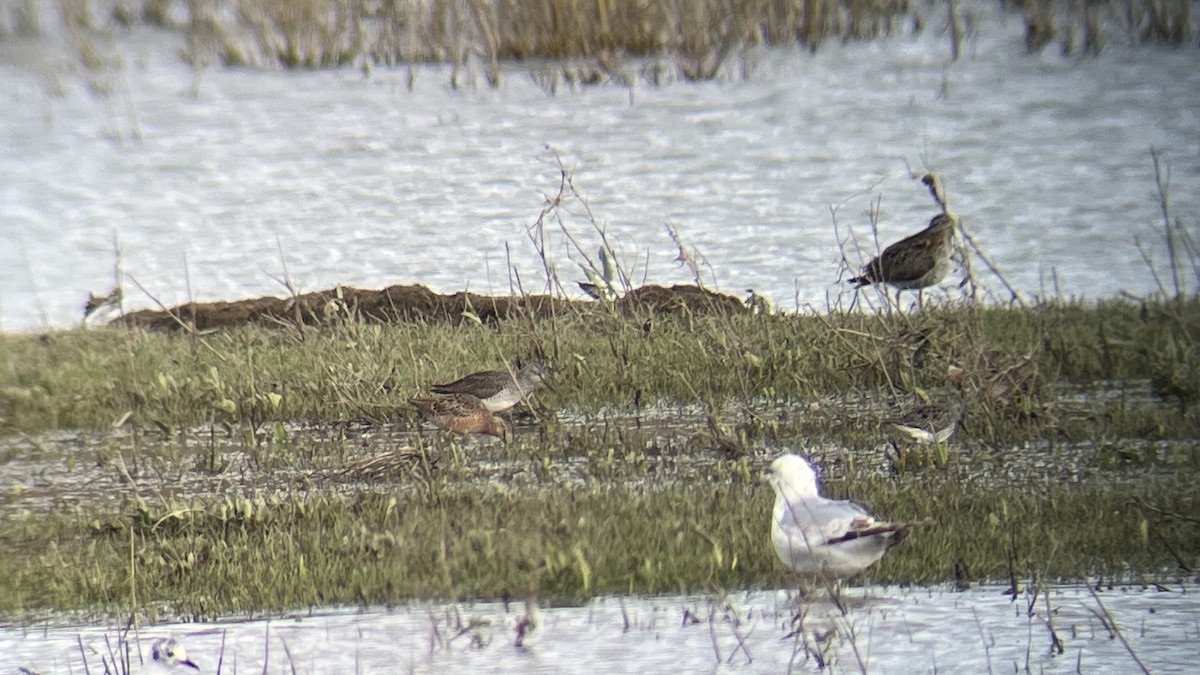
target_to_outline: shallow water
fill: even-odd
[[[1194,233],[1200,201],[1200,76],[1195,49],[1108,46],[1097,59],[1023,54],[1021,21],[988,3],[966,5],[977,25],[959,62],[950,65],[938,14],[923,34],[867,44],[828,44],[815,54],[788,48],[752,53],[749,80],[730,75],[712,83],[589,87],[549,94],[536,82],[545,65],[508,65],[498,90],[480,84],[450,89],[447,68],[421,68],[411,92],[403,70],[283,72],[214,69],[202,73],[192,95],[193,73],[179,60],[180,37],[144,30],[118,34],[103,46],[124,60],[106,99],[89,94],[56,41],[0,40],[0,302],[0,330],[26,330],[74,324],[87,293],[112,287],[115,237],[124,271],[166,305],[195,298],[225,299],[262,294],[284,295],[284,268],[300,289],[426,283],[439,291],[509,292],[511,261],[527,290],[542,290],[546,277],[526,231],[558,184],[558,168],[546,145],[559,151],[636,281],[690,281],[663,226],[668,220],[704,258],[704,282],[737,295],[752,287],[786,309],[848,300],[838,244],[852,227],[866,255],[876,250],[864,212],[881,198],[880,242],[886,244],[925,224],[935,208],[909,171],[937,169],[962,220],[1021,291],[1097,296],[1154,291],[1155,283],[1134,242],[1140,238],[1157,261],[1166,262],[1149,148],[1159,148],[1170,170],[1172,207]],[[568,291],[583,278],[563,237],[551,237],[548,253]],[[575,203],[567,224],[593,258],[599,241]],[[152,299],[127,282],[127,308],[154,307]]]
[[[389,463],[395,471],[376,474],[355,469],[363,462],[424,446],[437,474],[456,487],[532,491],[576,488],[597,478],[592,456],[546,445],[538,439],[536,427],[517,421],[509,446],[483,437],[463,438],[423,434],[405,422],[346,421],[287,425],[285,441],[272,443],[261,430],[258,445],[231,430],[201,426],[179,430],[167,438],[157,431],[123,428],[111,431],[60,430],[32,436],[0,436],[0,471],[10,488],[3,504],[27,516],[57,510],[82,508],[97,513],[117,508],[133,494],[150,494],[183,500],[220,494],[281,495],[318,489],[349,493],[422,489],[423,483],[404,473],[406,463]],[[979,488],[1138,482],[1154,477],[1166,478],[1194,470],[1199,457],[1196,438],[1161,440],[1115,438],[1072,440],[1037,439],[1009,448],[955,438],[949,443],[947,466],[937,469]],[[605,482],[650,491],[713,480],[729,467],[729,457],[706,441],[698,448],[692,442],[709,419],[706,409],[664,405],[644,408],[636,418],[628,411],[607,411],[599,415],[560,415],[559,424],[571,434],[601,437],[612,427],[625,430],[618,447],[638,455],[635,462],[621,456],[602,472]],[[871,474],[918,477],[926,471],[919,461],[899,475],[893,467],[894,448],[881,435],[878,444],[849,448],[833,440],[804,438],[794,447],[760,439],[747,448],[747,464],[757,472],[782,452],[798,451],[817,462],[827,480]],[[1164,404],[1149,394],[1147,381],[1088,386],[1066,385],[1059,389],[1058,402],[1088,413],[1099,402],[1119,396],[1133,405],[1160,406]],[[851,424],[858,417],[879,418],[889,402],[862,395],[828,398],[816,403],[824,414]],[[785,402],[759,402],[753,406],[760,417],[784,422],[796,412]],[[470,462],[451,459],[464,451]]]
[[[1194,667],[1194,644],[1200,637],[1200,605],[1193,585],[1176,585],[1169,588],[1106,588],[1095,594],[1080,586],[1053,587],[1048,595],[1023,591],[1015,600],[998,587],[977,587],[960,593],[945,589],[855,588],[844,591],[844,616],[821,592],[802,605],[802,632],[789,638],[799,603],[789,591],[738,593],[721,600],[705,596],[601,598],[577,607],[541,607],[531,614],[537,625],[517,647],[517,626],[529,614],[524,602],[441,605],[427,604],[355,610],[324,609],[267,620],[149,626],[141,629],[141,652],[147,656],[152,639],[173,634],[205,673],[256,672],[296,673],[495,672],[567,673],[725,672],[816,672],[823,662],[827,672],[1045,672],[1136,673],[1138,660],[1153,672],[1186,672]],[[118,639],[117,630],[46,623],[22,628],[0,627],[0,673],[24,666],[46,673],[83,672],[83,653],[93,673]],[[1053,648],[1053,634],[1061,640],[1061,652]]]

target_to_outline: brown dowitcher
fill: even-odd
[[[407,401],[427,418],[442,428],[454,432],[468,434],[476,433],[492,435],[507,441],[508,431],[506,423],[486,408],[478,397],[460,393],[442,396],[414,397]]]
[[[774,460],[770,468],[769,479],[776,492],[771,531],[775,551],[783,563],[801,575],[829,580],[847,577],[862,571],[880,559],[888,549],[903,538],[912,525],[878,521],[860,505],[849,501],[831,500],[820,496],[816,473],[808,461],[798,455],[786,454]]]
[[[484,371],[473,373],[448,384],[431,385],[430,391],[440,394],[465,394],[478,398],[490,413],[510,409],[547,379],[549,371],[543,362],[532,360],[514,372],[510,370]]]
[[[919,290],[939,283],[952,268],[951,254],[955,222],[953,217],[944,212],[935,215],[925,229],[888,246],[879,256],[871,260],[863,269],[863,274],[848,280],[858,287],[879,283],[887,284],[897,289],[897,306],[901,291],[911,289]]]

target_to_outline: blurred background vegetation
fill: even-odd
[[[85,68],[104,66],[103,37],[135,25],[155,26],[182,35],[181,57],[196,69],[211,66],[309,68],[352,66],[363,68],[437,62],[454,66],[453,83],[463,67],[478,68],[492,85],[499,84],[499,66],[502,61],[548,59],[562,61],[561,77],[568,83],[628,82],[639,76],[648,81],[711,79],[731,63],[746,71],[745,50],[760,45],[797,45],[814,51],[828,41],[866,40],[932,30],[945,34],[951,58],[957,58],[963,40],[978,29],[980,13],[989,9],[982,2],[886,0],[337,0],[65,0],[55,3],[32,0],[0,0],[0,40],[62,33]],[[1063,53],[1098,53],[1107,43],[1187,45],[1196,36],[1191,0],[1000,0],[1001,10],[1023,17],[1026,49],[1034,53],[1056,44]]]

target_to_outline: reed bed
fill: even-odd
[[[62,17],[44,17],[29,3],[15,3],[6,22],[19,34],[37,34],[55,18],[68,28],[70,46],[88,73],[103,69],[114,58],[104,46],[110,30],[142,22],[183,32],[182,57],[200,72],[212,65],[296,68],[362,67],[449,63],[453,86],[482,77],[492,87],[501,83],[501,63],[553,59],[551,75],[539,75],[553,91],[561,80],[568,85],[607,82],[629,85],[639,78],[654,84],[673,79],[697,80],[751,72],[754,48],[761,45],[797,45],[814,51],[828,41],[869,40],[930,29],[946,34],[949,58],[956,60],[976,23],[974,9],[955,0],[939,3],[915,3],[904,0],[677,0],[662,2],[529,0],[402,0],[394,3],[365,0],[188,0],[182,3],[165,0],[66,0],[57,7]],[[1024,16],[1026,49],[1033,53],[1057,43],[1063,53],[1098,54],[1108,43],[1185,45],[1194,41],[1197,31],[1189,0],[1113,0],[1081,3],[1074,0],[1003,1],[1001,6]]]

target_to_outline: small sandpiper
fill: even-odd
[[[491,412],[477,396],[459,393],[442,396],[414,397],[407,401],[427,418],[442,428],[454,432],[468,434],[474,433],[491,435],[508,441],[508,427],[502,419]]]
[[[187,656],[184,647],[173,638],[162,638],[155,641],[151,648],[151,660],[155,667],[156,672],[160,672],[173,670],[177,666],[186,666],[199,671],[199,666],[190,660]]]
[[[863,269],[863,274],[848,280],[858,287],[879,283],[887,284],[897,289],[897,305],[902,290],[921,289],[938,284],[952,269],[953,236],[956,222],[952,216],[944,212],[934,216],[925,229],[888,246],[879,256],[871,260]]]
[[[931,404],[919,406],[896,419],[890,421],[892,428],[902,433],[915,443],[926,444],[944,443],[952,436],[961,422],[965,407],[962,398],[942,404]]]
[[[465,394],[479,399],[487,410],[494,413],[512,408],[548,378],[550,370],[540,361],[532,360],[514,372],[510,370],[476,372],[448,384],[439,384],[430,386],[429,390],[440,395]]]

